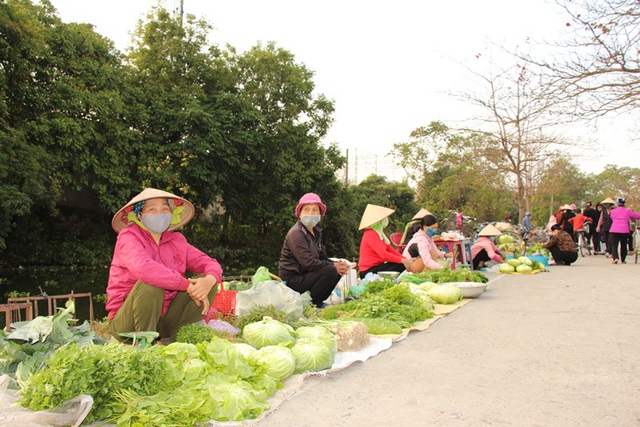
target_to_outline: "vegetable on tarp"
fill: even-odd
[[[282,343],[294,342],[294,337],[292,336],[293,328],[287,324],[275,320],[268,316],[264,316],[263,320],[246,325],[243,329],[242,334],[245,341],[257,349],[270,345],[276,345]]]
[[[435,302],[439,304],[451,304],[455,303],[463,298],[463,295],[460,289],[454,285],[442,284],[431,288],[428,292],[430,298]]]
[[[512,273],[515,271],[515,267],[507,263],[501,263],[499,267],[499,271],[503,273]]]
[[[532,267],[524,264],[517,266],[516,268],[516,272],[521,273],[531,273],[532,271]]]
[[[337,339],[338,351],[354,351],[359,350],[364,347],[369,343],[369,337],[367,328],[364,323],[356,321],[336,321],[331,323],[331,329]]]
[[[308,338],[299,338],[295,343],[291,349],[296,362],[295,373],[314,372],[321,371],[329,368],[333,365],[337,346],[328,344],[322,341],[314,341]]]
[[[266,346],[254,351],[249,355],[248,359],[265,366],[266,370],[266,374],[281,381],[284,381],[294,373],[296,362],[292,352],[289,348],[281,345],[272,345],[270,346]]]

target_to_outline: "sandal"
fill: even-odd
[[[618,259],[614,259],[612,262],[612,264],[618,264],[619,260]]]

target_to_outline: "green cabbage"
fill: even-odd
[[[507,273],[511,273],[515,271],[515,267],[507,263],[501,263],[499,267],[500,272]]]
[[[532,272],[532,268],[530,266],[526,265],[522,264],[524,265],[519,265],[516,269],[517,272],[520,273],[530,273]]]
[[[515,267],[519,266],[521,263],[518,259],[514,258],[509,258],[511,259],[507,259],[506,262],[507,263],[512,266]]]
[[[252,353],[256,351],[256,348],[246,343],[242,343],[238,342],[239,343],[233,343],[234,347],[246,358],[248,358]]]
[[[461,290],[457,286],[453,285],[442,284],[437,286],[433,287],[427,292],[429,296],[435,303],[442,304],[452,304],[462,299],[463,297]]]
[[[315,372],[330,368],[334,362],[337,346],[328,345],[322,341],[314,341],[308,338],[299,338],[291,349],[293,355],[295,359],[295,373]]]
[[[313,341],[320,341],[324,342],[328,346],[337,346],[337,340],[335,334],[326,328],[322,326],[305,326],[297,329],[295,333],[297,339],[305,338],[309,339]]]
[[[522,256],[518,258],[518,262],[519,260],[520,264],[522,264],[530,266],[532,266],[532,260],[525,256]]]
[[[515,240],[516,239],[512,236],[508,235],[501,235],[499,238],[499,243],[504,244],[513,243]]]
[[[289,348],[279,345],[272,345],[263,347],[251,353],[248,359],[257,363],[262,364],[266,367],[266,374],[281,381],[285,380],[291,376],[295,370],[296,362],[292,352]]]
[[[265,316],[262,321],[251,323],[245,326],[242,333],[243,337],[247,343],[258,349],[270,345],[274,345],[295,341],[292,335],[293,329],[289,325],[282,323],[268,316]]]

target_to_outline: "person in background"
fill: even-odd
[[[317,226],[328,210],[316,193],[307,193],[300,198],[295,210],[297,221],[287,232],[281,251],[278,268],[278,274],[288,287],[300,293],[310,292],[312,303],[317,307],[321,308],[343,275],[348,272],[349,266],[345,261],[332,261],[328,259],[323,242],[322,229]]]
[[[478,233],[478,238],[471,247],[472,264],[474,270],[485,269],[486,263],[492,260],[496,262],[503,262],[504,257],[494,242],[495,237],[503,234],[494,225],[489,224]]]
[[[552,232],[551,231],[551,227],[556,224],[558,223],[558,218],[561,218],[562,213],[561,206],[556,213],[551,214],[548,222],[546,226],[545,227],[545,231],[548,233]]]
[[[531,219],[531,212],[527,211],[523,219],[522,224],[523,231],[528,232],[530,232],[532,228]]]
[[[551,239],[546,243],[542,245],[543,248],[547,248],[551,253],[556,265],[569,265],[577,260],[578,256],[577,249],[572,237],[570,234],[563,230],[561,224],[556,224],[551,227]]]
[[[600,214],[600,212],[592,207],[592,201],[587,201],[583,210],[583,214],[592,220],[588,222],[589,226],[589,240],[591,243],[594,250],[594,254],[598,254],[600,250],[600,245],[599,239],[597,235],[596,229]]]
[[[174,231],[189,222],[195,214],[195,207],[185,199],[162,190],[146,188],[113,215],[112,226],[118,235],[109,273],[106,308],[108,312],[110,333],[120,341],[126,340],[120,333],[148,331],[159,333],[159,339],[174,341],[181,326],[201,320],[206,313],[217,292],[217,285],[222,279],[222,268],[217,261],[188,243],[181,233]],[[185,275],[188,270],[204,277],[187,279]]]
[[[606,199],[601,202],[603,208],[601,212],[600,218],[597,226],[596,231],[601,234],[601,242],[605,242],[605,256],[609,259],[612,255],[610,238],[609,234],[612,223],[611,216],[611,212],[615,203],[615,202],[611,197],[607,197]]]
[[[421,221],[421,227],[414,235],[405,248],[402,257],[411,259],[411,266],[407,269],[413,273],[418,273],[427,270],[438,270],[443,268],[443,264],[437,261],[448,257],[452,257],[453,254],[440,251],[434,243],[433,238],[437,234],[438,222],[434,215],[428,214],[423,217]]]
[[[562,226],[562,229],[575,239],[574,233],[574,229],[572,224],[569,220],[576,215],[571,206],[566,204],[561,207],[562,213],[561,220],[557,222]]]
[[[455,214],[455,229],[457,230],[461,230],[463,226],[463,216],[462,212],[458,209]]]
[[[401,241],[401,245],[406,245],[408,241],[412,238],[416,231],[420,230],[421,226],[421,222],[422,218],[426,215],[431,214],[428,210],[421,208],[412,218],[410,222],[406,224]]]
[[[616,204],[619,206],[611,210],[610,215],[612,222],[609,233],[610,233],[611,251],[613,264],[626,263],[626,258],[628,246],[627,241],[630,235],[629,220],[640,220],[640,214],[637,213],[625,207],[625,198],[617,198]]]
[[[391,245],[389,239],[384,232],[384,228],[388,226],[388,218],[395,210],[380,206],[368,204],[361,219],[359,230],[365,229],[362,237],[360,246],[358,266],[361,278],[365,277],[367,273],[376,273],[382,271],[391,271],[402,272],[406,269],[409,269],[411,265],[410,259],[406,258]]]
[[[576,213],[574,217],[568,220],[571,224],[575,232],[573,234],[574,236],[574,240],[577,244],[578,238],[578,232],[583,229],[585,221],[591,223],[592,219],[582,214],[580,209],[577,209]],[[588,244],[589,238],[588,240],[588,235],[585,235],[585,240]]]

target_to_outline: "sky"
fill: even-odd
[[[264,44],[270,41],[294,54],[297,61],[313,71],[316,90],[335,102],[334,124],[323,142],[337,144],[349,158],[350,179],[359,181],[372,172],[400,181],[404,175],[389,155],[395,143],[407,141],[412,130],[438,119],[453,127],[473,114],[469,107],[456,100],[450,93],[472,91],[474,83],[468,69],[475,66],[477,55],[493,56],[497,45],[517,46],[533,41],[552,40],[564,30],[568,19],[551,0],[514,1],[510,0],[461,0],[454,2],[427,0],[366,1],[362,0],[327,0],[321,1],[279,0],[183,0],[184,12],[204,18],[214,26],[209,41],[223,48],[228,44],[243,52],[260,42]],[[568,157],[586,173],[600,173],[607,164],[640,168],[640,142],[631,141],[631,118],[627,116],[603,119],[596,124],[574,126],[562,131],[577,142]],[[128,47],[136,24],[158,1],[152,0],[51,0],[63,21],[89,23],[95,25],[95,31],[114,41],[116,48],[123,51]],[[165,8],[178,10],[181,0],[165,0],[162,4]],[[588,149],[576,149],[577,144],[588,140]]]

